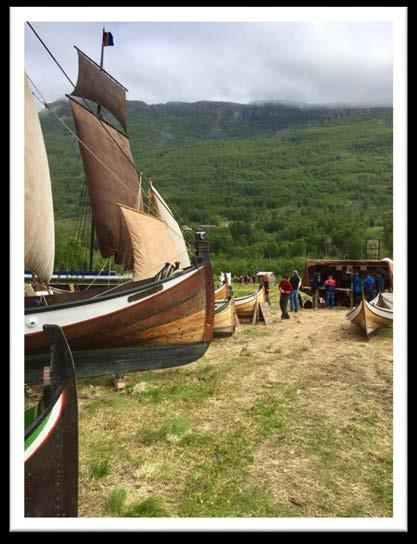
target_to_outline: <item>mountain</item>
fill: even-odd
[[[209,231],[215,269],[222,268],[238,272],[268,269],[300,267],[305,257],[342,256],[347,253],[353,258],[363,257],[366,237],[384,236],[384,257],[392,252],[392,108],[339,108],[287,105],[281,103],[243,104],[203,101],[193,103],[175,102],[151,105],[134,101],[128,103],[128,128],[135,162],[145,178],[152,176],[182,225],[210,224],[218,227]],[[78,220],[84,208],[88,210],[83,171],[76,141],[49,111],[40,114],[51,170],[60,262],[88,254],[88,220]],[[50,108],[70,127],[74,126],[67,102],[57,101]],[[77,250],[60,251],[78,234],[82,235]]]
[[[224,139],[237,139],[269,136],[294,127],[305,127],[328,121],[339,121],[353,116],[360,117],[392,119],[392,108],[361,108],[320,106],[298,103],[291,104],[280,101],[273,102],[263,101],[247,104],[229,102],[201,101],[191,103],[183,102],[172,102],[150,105],[140,101],[127,101],[127,107],[130,135],[137,152],[168,145],[181,145],[201,141]],[[50,104],[51,109],[58,115],[68,119],[72,123],[70,107],[67,100],[61,100]],[[46,130],[50,130],[50,122],[56,128],[60,124],[44,110],[41,114],[42,123]]]

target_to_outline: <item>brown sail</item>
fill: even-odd
[[[35,105],[29,83],[25,74],[25,266],[38,276],[42,282],[48,283],[52,275],[54,260],[55,245],[54,234],[54,219],[51,182],[48,161],[43,137],[38,114]]]
[[[94,223],[100,251],[103,257],[115,256],[115,262],[130,267],[132,263],[132,252],[130,238],[118,206],[117,202],[121,203],[135,209],[139,209],[140,203],[139,180],[134,166],[128,138],[103,120],[99,120],[96,116],[73,99],[70,100],[77,133],[80,140],[80,148],[90,195]]]
[[[134,265],[133,267],[134,275],[133,280],[137,281],[155,276],[164,266],[168,262],[173,264],[178,260],[176,247],[172,240],[168,227],[163,221],[155,217],[124,206],[120,206],[130,234],[133,248]]]
[[[102,106],[111,112],[121,124],[126,132],[127,131],[126,110],[126,89],[114,79],[91,59],[77,48],[78,53],[79,67],[78,78],[77,83],[72,95],[84,98],[92,101]]]

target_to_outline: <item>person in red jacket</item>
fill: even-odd
[[[331,310],[334,306],[334,297],[336,289],[336,282],[331,275],[329,275],[327,280],[325,281],[323,285],[325,289],[326,295],[326,307],[330,308]]]
[[[290,317],[288,313],[288,304],[292,289],[291,283],[288,280],[288,275],[283,274],[280,282],[278,286],[280,293],[280,302],[279,302],[282,314],[280,319],[289,319]]]

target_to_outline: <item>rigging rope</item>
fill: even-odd
[[[113,137],[103,123],[101,118],[96,115],[93,111],[88,103],[84,97],[80,97],[83,101],[86,107],[91,114],[94,115],[116,145],[127,159],[132,166],[136,172],[138,176],[142,176],[140,172],[132,160],[128,156]],[[74,88],[76,87],[70,78],[54,56],[49,49],[29,22],[27,22],[28,25],[42,44],[68,80]],[[97,156],[84,144],[85,148],[97,158]],[[175,220],[175,218],[170,210],[167,210],[172,216]],[[153,174],[153,162],[151,171]],[[119,181],[121,180],[115,176]]]
[[[109,171],[111,175],[125,187],[130,193],[135,194],[122,180],[70,129],[49,106],[42,94],[29,77],[31,83],[42,98],[44,105],[57,119],[77,140],[83,146],[93,155],[100,164]],[[93,112],[90,106],[84,97],[81,97],[88,111],[96,118],[115,144],[119,149],[134,169],[138,176],[139,180],[139,195],[141,195],[141,189],[145,195],[145,192],[142,187],[142,175],[134,163],[117,142],[104,124],[101,118]],[[67,79],[75,89],[75,85],[52,53],[30,23],[26,22]],[[186,247],[190,247],[190,243],[185,238],[185,237],[177,232],[165,222],[167,226],[173,233],[184,241]],[[176,220],[174,215],[165,203],[161,202],[164,206],[167,212]],[[148,214],[151,210],[151,207],[148,203]],[[153,162],[152,164],[152,174],[153,172]],[[153,202],[152,204],[155,209],[155,206]]]

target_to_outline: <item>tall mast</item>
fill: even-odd
[[[94,240],[94,224],[93,217],[92,215],[91,222],[91,226],[90,249],[90,256],[89,269],[92,270],[93,262]],[[104,22],[103,24],[102,34],[101,55],[100,64],[100,68],[103,69],[104,53],[104,35],[105,31]],[[101,109],[101,105],[99,104],[97,108],[97,116],[99,116]]]

